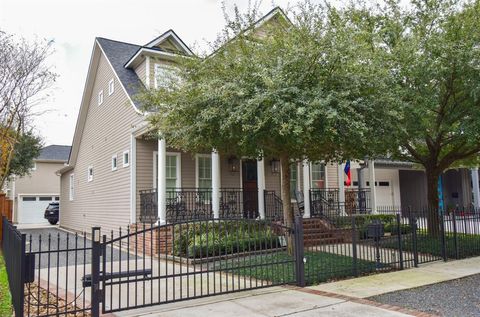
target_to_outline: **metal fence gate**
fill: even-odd
[[[93,243],[94,255],[97,249],[101,256],[101,263],[95,263],[92,272],[92,280],[99,280],[100,287],[92,285],[94,289],[100,289],[103,313],[113,312],[173,302],[241,291],[294,283],[298,280],[297,258],[303,256],[295,253],[294,230],[279,223],[246,219],[230,219],[228,220],[201,220],[161,225],[145,224],[130,228],[126,231],[110,232],[109,236],[103,235],[100,241]]]

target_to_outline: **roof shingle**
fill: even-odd
[[[72,146],[58,145],[52,145],[42,148],[42,149],[39,156],[35,159],[44,161],[42,160],[62,161],[67,162],[69,158],[71,147]]]

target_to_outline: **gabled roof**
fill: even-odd
[[[51,145],[45,147],[41,149],[40,155],[34,160],[39,161],[58,161],[67,162],[69,158],[71,147],[72,146],[60,145]]]
[[[194,55],[194,54],[190,49],[172,29],[170,29],[145,45],[144,46],[144,47],[149,48],[153,48],[158,45],[169,39],[170,39],[179,50],[179,51],[183,51],[186,55]]]
[[[143,83],[137,75],[134,70],[124,67],[125,63],[137,52],[140,46],[128,43],[108,39],[102,38],[97,38],[97,41],[105,54],[126,91],[130,97],[132,97],[139,92],[140,89],[144,87]],[[139,107],[138,102],[137,103],[133,98],[132,101],[138,109]]]

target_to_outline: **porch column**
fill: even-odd
[[[166,222],[166,162],[166,143],[164,139],[158,139],[158,155],[157,168],[158,172],[157,187],[157,204],[159,223],[164,225]]]
[[[480,208],[480,192],[478,168],[473,168],[472,170],[471,168],[472,188],[473,192],[474,206],[476,208]]]
[[[338,193],[338,197],[340,212],[343,215],[345,215],[345,195],[344,174],[344,164],[340,163],[337,165],[338,183],[338,188],[339,192]]]
[[[304,218],[310,218],[311,214],[310,207],[310,191],[311,185],[310,172],[309,163],[307,159],[303,160],[303,181],[304,209]]]
[[[220,158],[218,152],[214,149],[211,154],[212,174],[212,209],[215,220],[219,218],[220,208],[220,168],[221,170],[220,162]]]
[[[265,179],[265,171],[264,158],[262,157],[263,158],[257,160],[257,175],[258,197],[258,208],[260,219],[265,219],[265,214],[264,193],[265,188],[266,190]]]
[[[375,181],[376,183],[375,175],[375,171],[374,160],[370,159],[368,161],[369,176],[370,190],[370,203],[372,211],[372,213],[376,213],[377,212],[376,199],[376,190]]]

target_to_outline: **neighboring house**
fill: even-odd
[[[51,202],[60,200],[60,176],[56,173],[68,162],[71,146],[51,145],[45,147],[41,150],[40,155],[34,161],[34,165],[29,175],[21,177],[12,176],[7,186],[8,190],[8,196],[14,201],[13,210],[13,221],[20,224],[32,224],[49,223],[43,218],[46,207]]]
[[[89,230],[94,225],[109,230],[141,221],[157,221],[164,222],[187,214],[220,216],[224,215],[272,217],[272,213],[278,213],[280,189],[279,162],[273,158],[265,158],[261,160],[241,159],[215,153],[186,153],[170,147],[165,141],[152,138],[146,119],[135,96],[141,90],[165,85],[173,65],[173,59],[178,55],[193,56],[192,52],[174,31],[170,30],[145,45],[139,45],[101,38],[95,40],[73,141],[71,155],[67,166],[61,169],[61,202],[60,225],[76,230]],[[353,187],[343,194],[343,165],[318,163],[293,163],[291,184],[292,194],[296,189],[303,190],[306,212],[316,213],[317,204],[308,204],[310,189],[320,195],[318,200],[330,207],[340,202],[353,202],[363,206],[361,211],[369,211],[377,205],[399,206],[404,203],[402,195],[402,182],[407,196],[413,185],[422,183],[422,172],[416,171],[412,165],[385,160],[378,161],[373,174],[364,169],[360,174],[362,188]],[[253,30],[261,36],[263,24],[285,19],[283,12],[278,8],[273,10],[255,24]],[[370,182],[377,182],[377,190],[371,192],[367,191]],[[359,165],[352,165],[353,180],[357,181],[356,169]],[[369,206],[365,205],[365,200],[370,200]]]

